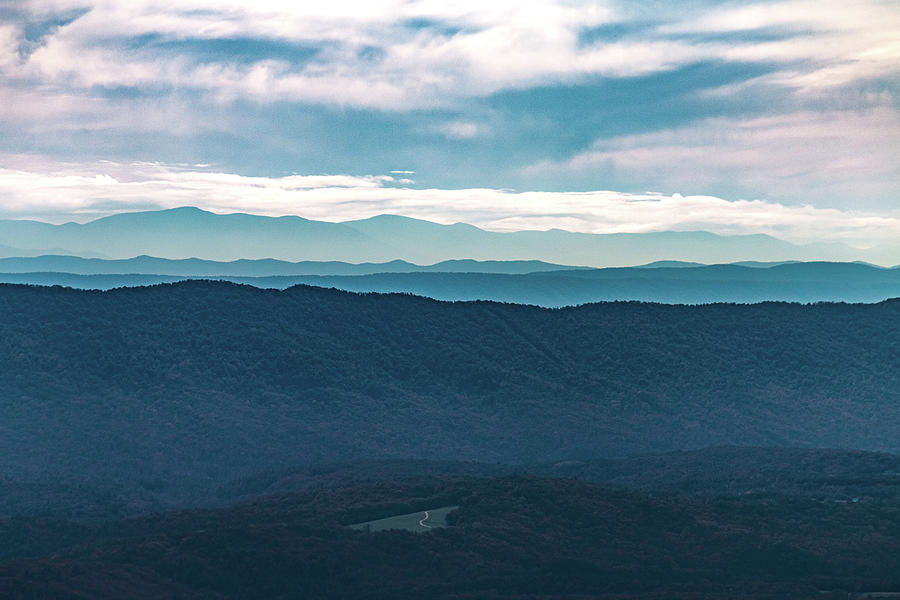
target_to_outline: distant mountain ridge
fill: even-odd
[[[311,220],[296,216],[272,217],[244,214],[217,214],[190,207],[175,209],[117,214],[83,224],[73,223],[55,225],[34,221],[0,220],[0,244],[14,248],[64,248],[69,254],[127,258],[143,255],[177,259],[194,257],[222,261],[272,258],[291,261],[387,262],[400,259],[418,264],[431,264],[451,259],[500,260],[538,260],[551,263],[599,266],[623,266],[667,260],[707,263],[748,261],[823,260],[868,260],[879,264],[900,263],[900,251],[896,248],[855,249],[840,243],[797,245],[763,234],[722,236],[703,231],[599,234],[567,232],[558,229],[542,231],[491,232],[463,223],[448,225],[393,215],[383,215],[361,220],[338,223]]]
[[[859,263],[791,262],[769,266],[759,265],[650,266],[623,268],[577,269],[544,263],[452,261],[424,267],[402,262],[356,265],[344,263],[282,263],[278,261],[238,261],[234,263],[213,263],[198,260],[170,261],[145,257],[123,261],[102,261],[43,256],[47,259],[0,259],[0,282],[39,285],[58,285],[86,289],[105,289],[169,283],[191,278],[220,279],[262,288],[284,289],[300,284],[358,292],[407,293],[446,301],[485,300],[552,307],[569,306],[604,301],[635,300],[679,304],[706,304],[716,302],[752,303],[765,301],[816,302],[876,302],[900,296],[900,269],[887,269]],[[45,272],[1,272],[5,269],[39,267],[73,267],[89,273]],[[230,269],[234,273],[251,272],[310,271],[314,274],[251,276],[212,274]],[[108,272],[124,265],[134,271],[155,269],[184,275]]]
[[[0,273],[26,273],[53,272],[86,275],[111,274],[132,274],[198,277],[216,276],[261,277],[300,275],[363,275],[381,273],[433,272],[465,272],[523,274],[542,271],[590,269],[586,267],[552,264],[537,260],[507,261],[481,261],[461,259],[443,261],[430,265],[417,265],[400,259],[384,263],[351,263],[340,261],[305,261],[291,262],[274,259],[244,259],[226,262],[193,258],[185,259],[168,259],[143,255],[127,259],[108,259],[84,258],[76,256],[45,255],[33,257],[14,257],[0,258]]]

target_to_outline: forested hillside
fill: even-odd
[[[512,462],[612,456],[723,444],[896,449],[900,422],[900,301],[869,305],[715,305],[694,307],[617,303],[556,310],[490,303],[443,303],[411,296],[360,295],[307,287],[278,291],[211,282],[187,283],[101,292],[17,286],[0,286],[0,408],[2,468],[9,474],[99,477],[173,494],[281,465],[367,457],[444,458]]]
[[[235,599],[310,598],[456,598],[576,600],[818,599],[861,600],[866,592],[900,589],[900,516],[896,502],[825,502],[807,497],[775,497],[764,503],[729,498],[682,500],[612,489],[581,481],[526,476],[381,478],[376,464],[370,481],[338,481],[331,486],[263,496],[230,507],[154,514],[124,521],[74,524],[40,521],[0,520],[5,543],[0,561],[0,596],[7,598],[89,598],[99,600],[177,598]],[[406,531],[365,532],[347,528],[346,524],[449,504],[459,506],[448,517],[450,527],[418,533]]]

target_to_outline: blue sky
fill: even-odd
[[[767,232],[798,241],[835,239],[859,244],[900,239],[900,12],[896,1],[670,2],[538,2],[330,1],[323,6],[287,1],[17,0],[0,3],[0,216],[82,220],[117,211],[191,204],[218,211],[241,211],[341,220],[389,211],[444,222],[465,221],[493,229],[561,227],[596,232],[700,228],[721,232]]]

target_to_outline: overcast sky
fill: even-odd
[[[551,228],[601,232],[699,228],[725,233],[765,232],[796,241],[841,240],[859,245],[900,239],[900,10],[897,0],[749,2],[662,1],[632,2],[411,1],[143,0],[0,0],[0,216],[82,221],[115,211],[190,205],[211,209],[341,220],[388,212],[443,222],[467,221],[490,229]]]

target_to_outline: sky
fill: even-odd
[[[0,218],[35,218],[49,222],[82,221],[117,212],[190,205],[216,211],[299,216],[338,221],[391,213],[449,223],[463,221],[494,230],[559,228],[595,232],[707,229],[718,233],[768,233],[794,242],[841,241],[860,246],[900,241],[900,7],[896,0],[733,2],[651,0],[647,2],[334,0],[324,3],[265,0],[0,0]]]

